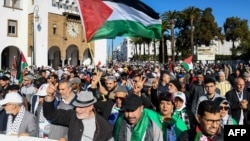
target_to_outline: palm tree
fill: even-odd
[[[201,13],[200,9],[192,6],[188,8],[183,10],[183,14],[190,20],[190,28],[191,32],[190,37],[191,53],[193,56],[194,54],[194,27],[195,29],[194,24],[194,20],[200,17],[200,13]]]
[[[148,51],[147,54],[148,52],[147,56],[150,57],[150,42],[153,40],[148,38],[143,38],[144,50],[144,56],[146,56],[145,49],[145,44],[146,44],[148,48]],[[149,60],[149,59],[150,58],[146,59]]]
[[[162,20],[162,36],[161,40],[162,48],[162,61],[163,65],[165,62],[165,47],[166,49],[165,44],[165,38],[164,34],[169,28],[170,30],[170,26],[168,21],[167,20]],[[163,18],[164,19],[164,17],[161,16],[161,20]],[[154,50],[155,48],[155,41],[154,43]],[[166,53],[167,55],[167,52]]]
[[[175,37],[174,33],[175,23],[176,18],[179,16],[179,12],[178,12],[176,10],[172,11],[164,12],[161,17],[161,18],[163,21],[163,23],[168,23],[170,25],[171,33],[171,46],[172,56],[172,60],[175,64]]]
[[[141,58],[141,50],[142,38],[140,37],[134,37],[132,38],[131,39],[131,43],[134,44],[135,48],[135,53],[137,58],[135,59],[138,60],[138,58],[140,62]],[[139,54],[138,56],[138,52],[137,48],[139,44]]]

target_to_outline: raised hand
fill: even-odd
[[[100,81],[102,75],[102,71],[97,71],[97,75],[92,78],[91,84],[91,88],[97,88],[97,85]]]
[[[146,80],[146,78],[143,78],[141,75],[139,79],[137,82],[133,82],[133,93],[139,96],[141,96],[141,91]]]
[[[48,86],[46,90],[47,96],[45,97],[45,101],[49,101],[47,102],[52,101],[53,101],[57,88],[57,87],[50,82],[49,82]]]

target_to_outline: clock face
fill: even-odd
[[[79,29],[79,25],[78,24],[73,22],[69,22],[67,25],[67,31],[70,36],[74,38],[78,36],[80,30]]]

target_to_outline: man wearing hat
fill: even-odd
[[[31,114],[30,112],[26,111],[24,106],[23,105],[23,98],[18,93],[14,92],[11,92],[6,94],[5,98],[0,101],[0,106],[3,106],[4,109],[8,115],[7,128],[5,133],[7,134],[5,135],[27,136],[32,136],[36,137],[38,132],[37,129],[36,119],[35,115]]]
[[[10,84],[8,83],[10,82],[9,77],[8,77],[4,75],[0,77],[0,82],[1,90],[0,99],[4,98],[5,96],[8,92]]]
[[[128,92],[126,88],[126,86],[118,86],[116,90],[114,91],[115,93],[115,100],[111,99],[109,99],[105,102],[99,101],[97,101],[94,105],[98,112],[99,111],[102,116],[110,122],[110,124],[114,125],[117,119],[121,112],[121,109],[120,109],[124,100],[128,94]]]
[[[8,92],[10,87],[9,82],[9,78],[6,76],[4,75],[0,77],[0,84],[1,88],[0,89],[1,89],[0,96],[0,100],[4,98],[5,98],[5,96]],[[0,107],[0,133],[5,131],[6,129],[6,123],[5,121],[7,120],[7,116],[5,111],[4,109]]]
[[[138,95],[132,94],[126,97],[122,105],[122,109],[124,110],[124,114],[119,117],[115,125],[115,130],[114,137],[115,141],[128,141],[126,140],[137,141],[147,140],[156,141],[163,141],[163,135],[161,130],[161,126],[160,117],[156,112],[146,108],[144,108],[142,99]]]
[[[72,83],[72,91],[77,95],[82,91],[83,91],[82,87],[81,86],[82,83],[80,78],[78,77],[73,77],[75,78],[71,78],[70,82]]]
[[[86,91],[84,91],[80,92],[77,98],[73,103],[75,107],[75,109],[68,110],[58,109],[54,108],[54,106],[53,102],[55,98],[54,96],[55,90],[53,87],[48,87],[47,92],[43,106],[44,110],[44,116],[50,121],[54,124],[58,124],[63,125],[69,127],[68,136],[68,141],[106,141],[112,138],[113,128],[104,118],[94,111],[94,103],[98,100],[93,96],[92,92]]]
[[[115,95],[114,91],[117,87],[117,81],[115,77],[111,75],[106,77],[105,82],[105,86],[99,85],[97,84],[101,84],[100,81],[101,81],[102,73],[103,72],[99,71],[98,70],[97,75],[93,80],[92,78],[91,86],[91,90],[95,92],[93,93],[99,93],[103,96],[107,97],[109,99],[113,99],[113,100],[115,99]],[[102,99],[105,100],[107,99]]]

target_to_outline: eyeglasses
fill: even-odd
[[[220,106],[220,110],[225,110],[225,111],[229,110],[230,107],[224,106]]]
[[[24,81],[28,81],[30,80],[24,79],[22,80]]]
[[[115,97],[116,101],[117,99],[121,100],[124,100],[126,98],[122,97]]]
[[[208,119],[203,118],[206,122],[206,123],[210,125],[214,123],[216,124],[220,124],[221,120],[220,119],[216,120]]]

